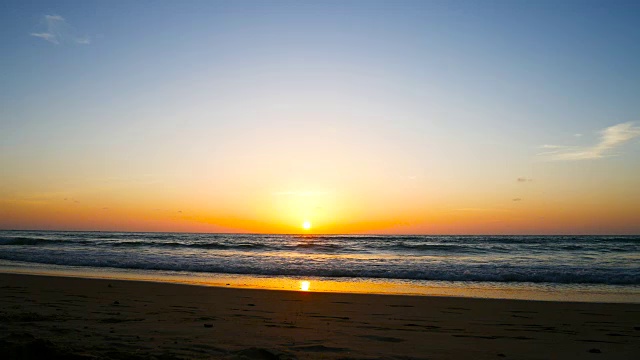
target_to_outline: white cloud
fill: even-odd
[[[76,39],[76,43],[86,45],[91,44],[91,40],[88,36],[84,36],[86,37],[78,38]]]
[[[554,150],[537,154],[541,156],[546,156],[549,160],[564,161],[584,160],[593,159],[598,159],[615,155],[612,151],[623,144],[637,137],[640,137],[640,127],[636,126],[632,121],[611,126],[601,131],[599,142],[591,146],[582,147],[574,146],[550,145],[543,145],[542,149]]]
[[[78,35],[76,30],[71,26],[67,22],[61,15],[43,15],[42,25],[43,31],[30,33],[31,36],[39,38],[57,45],[66,43],[87,45],[91,43],[90,37]]]
[[[557,145],[552,145],[544,144],[546,145],[542,145],[541,148],[546,149],[560,149],[575,148],[575,146],[571,146]]]
[[[52,21],[64,21],[66,20],[62,17],[58,15],[45,15],[45,19]]]
[[[55,44],[59,44],[55,35],[48,33],[44,32],[46,33],[32,33],[29,35],[36,37],[41,38],[47,41],[51,42]]]

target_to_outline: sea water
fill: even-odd
[[[313,279],[311,290],[469,296],[587,301],[611,301],[640,302],[640,236],[477,236],[297,235],[152,233],[28,231],[0,231],[0,267],[11,272],[65,273],[83,276],[138,278],[203,284],[227,285],[282,289],[294,289],[297,279]]]

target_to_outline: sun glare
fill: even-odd
[[[311,222],[309,221],[304,221],[302,225],[302,226],[304,230],[308,230],[311,229]]]
[[[300,284],[300,290],[303,291],[309,291],[310,286],[310,282],[308,281],[301,281]]]

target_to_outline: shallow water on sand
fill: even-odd
[[[203,286],[225,287],[272,290],[350,293],[426,296],[445,296],[477,298],[583,302],[618,303],[640,303],[640,286],[600,285],[570,285],[562,284],[470,282],[351,278],[305,277],[202,273],[167,271],[129,270],[106,268],[94,268],[71,266],[48,265],[0,260],[0,272],[73,277],[161,282]]]

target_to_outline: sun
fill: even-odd
[[[304,230],[310,230],[312,225],[310,221],[306,220],[305,220],[302,225],[302,226]]]

